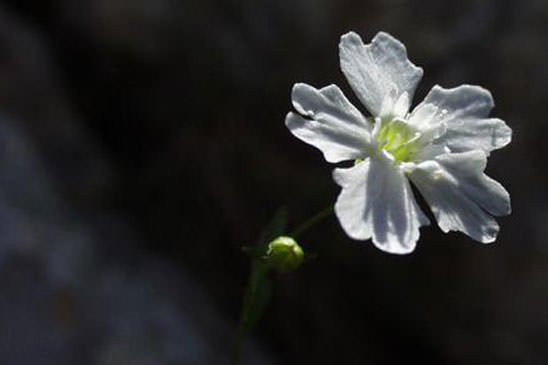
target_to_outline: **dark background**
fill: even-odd
[[[275,211],[282,205],[289,209],[291,228],[334,201],[339,190],[331,179],[331,168],[316,150],[292,137],[283,124],[293,83],[304,82],[320,87],[335,82],[356,102],[339,70],[337,48],[340,35],[354,29],[368,42],[378,30],[386,30],[406,44],[411,60],[426,71],[413,102],[415,106],[436,82],[447,88],[464,83],[480,84],[492,91],[497,105],[492,115],[504,119],[514,132],[512,144],[490,156],[487,172],[511,191],[513,215],[498,220],[502,227],[497,243],[484,246],[458,233],[442,234],[436,226],[422,229],[417,251],[407,256],[386,255],[367,242],[350,241],[332,216],[303,236],[300,242],[319,257],[293,274],[275,277],[272,301],[244,354],[248,364],[387,364],[417,361],[427,364],[543,364],[548,362],[548,203],[546,158],[548,151],[548,4],[545,0],[461,1],[223,0],[4,0],[0,4],[0,362],[7,364],[226,364],[250,264],[239,247],[253,242]]]

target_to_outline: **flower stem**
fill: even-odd
[[[242,348],[243,342],[247,335],[253,328],[260,319],[269,300],[270,294],[270,282],[267,276],[270,270],[270,266],[260,260],[255,259],[253,263],[252,270],[248,281],[240,320],[234,341],[232,345],[232,351],[230,365],[240,365]]]
[[[304,232],[312,227],[323,219],[330,215],[330,214],[334,212],[334,206],[330,205],[329,207],[321,211],[304,222],[295,229],[289,236],[295,238]]]
[[[272,262],[265,261],[267,253],[266,250],[271,239],[281,235],[285,232],[286,220],[285,212],[281,212],[285,214],[277,214],[259,241],[260,247],[246,247],[246,252],[251,253],[253,258],[252,267],[245,292],[240,320],[232,346],[232,351],[230,365],[239,365],[241,361],[243,341],[261,318],[268,303],[270,298],[271,282],[269,275],[273,269]],[[294,238],[306,231],[324,218],[330,215],[334,210],[334,206],[329,206],[304,222],[295,229],[289,236]]]

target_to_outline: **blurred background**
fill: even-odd
[[[492,91],[497,105],[492,115],[505,120],[515,133],[512,144],[490,156],[487,172],[511,191],[513,215],[498,220],[502,228],[497,243],[485,246],[456,233],[442,234],[436,225],[422,229],[417,251],[404,257],[385,254],[366,242],[350,241],[332,216],[301,237],[300,243],[319,257],[292,274],[275,277],[273,297],[263,319],[246,345],[246,364],[395,364],[414,361],[431,364],[548,364],[548,172],[545,158],[548,154],[548,2],[544,0],[376,1],[332,0],[198,0],[1,0],[0,5],[0,357],[5,364],[226,364],[231,339],[236,326],[250,263],[239,247],[253,243],[279,206],[288,207],[291,228],[335,201],[339,190],[331,178],[331,168],[318,151],[290,136],[283,123],[290,106],[290,89],[296,81],[320,87],[335,82],[358,105],[338,68],[338,41],[341,34],[354,29],[368,42],[378,30],[387,30],[406,44],[411,60],[426,71],[415,98],[416,105],[436,82],[447,88],[464,83],[480,84]]]

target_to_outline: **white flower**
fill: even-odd
[[[509,194],[500,184],[484,174],[487,157],[491,151],[507,145],[511,139],[511,130],[502,120],[487,117],[494,104],[490,92],[478,86],[464,85],[451,89],[434,86],[424,100],[409,113],[409,106],[424,71],[408,60],[405,46],[387,33],[381,32],[366,46],[356,33],[351,32],[342,36],[339,47],[341,68],[353,90],[373,117],[367,118],[349,102],[337,86],[330,85],[319,90],[305,84],[293,85],[292,102],[298,114],[290,112],[286,118],[286,125],[295,136],[321,150],[327,162],[336,163],[348,160],[356,160],[355,166],[348,168],[336,168],[333,173],[334,181],[343,188],[335,204],[335,212],[343,228],[351,238],[359,240],[371,239],[380,250],[401,254],[413,251],[420,234],[418,228],[430,223],[417,204],[408,179],[412,181],[429,205],[442,231],[461,231],[477,241],[488,243],[496,239],[499,227],[492,215],[507,215],[511,211]]]

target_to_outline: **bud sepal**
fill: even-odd
[[[276,270],[283,273],[295,270],[301,266],[305,258],[304,252],[300,245],[291,237],[287,236],[279,236],[268,244],[268,247],[266,252],[265,259],[270,266]]]

